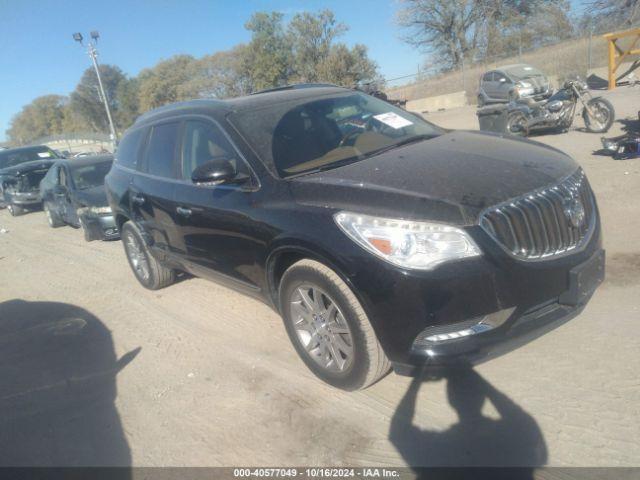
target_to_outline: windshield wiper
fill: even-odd
[[[413,143],[414,143],[433,138],[439,135],[429,134],[423,134],[411,137],[395,143],[363,154],[350,157],[298,173],[288,176],[287,178],[298,176],[311,174],[333,169],[342,166],[377,155],[396,148]]]
[[[424,134],[420,135],[417,135],[400,141],[395,143],[372,151],[364,154],[365,159],[376,155],[381,154],[399,147],[418,142],[425,140],[431,139],[437,136],[432,134]]]

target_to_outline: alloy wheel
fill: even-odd
[[[595,112],[593,116],[589,115],[591,120],[595,125],[597,130],[602,130],[609,121],[609,112],[607,108],[603,108],[600,104],[596,104],[591,106],[592,111]]]
[[[130,232],[128,232],[125,241],[129,258],[132,266],[137,275],[144,281],[149,280],[149,264],[142,245],[136,236]]]
[[[47,217],[48,222],[50,226],[53,226],[53,222],[52,215],[49,208],[45,205],[44,209]]]
[[[349,326],[336,303],[328,294],[318,287],[312,284],[303,284],[294,290],[291,296],[290,303],[291,320],[298,339],[309,357],[321,367],[329,372],[340,373],[345,371],[352,365],[354,358],[354,347],[353,337]]]

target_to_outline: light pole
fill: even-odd
[[[91,59],[96,73],[101,96],[103,101],[107,116],[110,130],[110,135],[114,150],[117,143],[117,136],[113,122],[107,96],[104,89],[97,60],[98,53],[96,46],[99,36],[99,31],[92,31],[90,34],[92,41],[88,41],[87,49],[89,56]],[[73,33],[73,39],[83,45],[83,37],[81,33]]]

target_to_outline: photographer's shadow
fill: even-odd
[[[116,375],[132,361],[139,352],[139,347],[117,359],[110,332],[99,319],[84,309],[66,303],[12,300],[0,303],[0,429],[0,467],[13,466],[131,466],[131,455],[115,404],[116,392]]]
[[[438,431],[419,428],[413,424],[418,391],[426,379],[419,377],[414,378],[394,414],[390,428],[390,440],[409,466],[492,466],[530,467],[544,465],[547,460],[547,450],[543,435],[535,420],[519,406],[485,380],[474,370],[470,369],[446,376],[448,400],[458,415],[458,422],[445,431]],[[492,403],[501,419],[493,419],[483,415],[482,409],[486,399]]]

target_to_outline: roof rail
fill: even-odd
[[[211,105],[216,103],[222,105],[224,101],[212,98],[210,99],[196,99],[172,103],[155,108],[144,113],[137,117],[136,121],[133,123],[139,123],[156,115],[164,112],[184,108],[191,108],[198,105],[207,104]]]
[[[288,90],[293,90],[309,88],[332,87],[336,87],[341,88],[337,85],[328,83],[301,83],[297,84],[294,84],[277,87],[265,89],[250,93],[254,95],[265,93]]]

